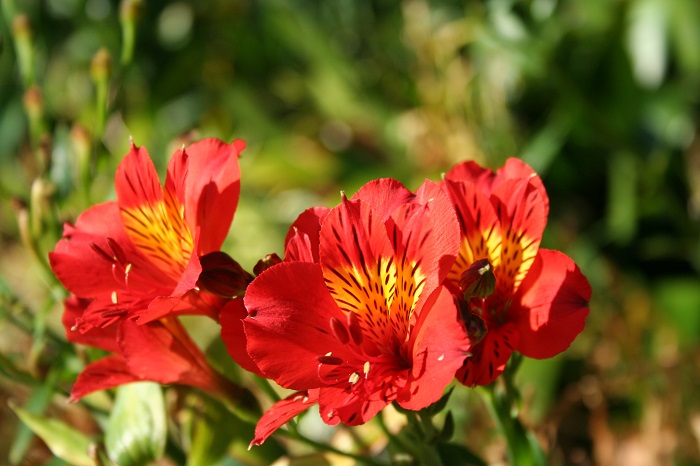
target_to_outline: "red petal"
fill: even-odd
[[[427,206],[429,213],[425,222],[430,224],[433,231],[431,242],[437,264],[436,272],[437,283],[442,283],[453,266],[455,258],[460,246],[461,238],[458,220],[453,206],[448,195],[443,192],[441,185],[427,180],[418,190],[416,194],[416,202]]]
[[[588,305],[591,295],[591,288],[587,280],[573,261],[567,256],[557,251],[541,249],[513,299],[509,315],[516,317],[520,335],[520,342],[516,349],[526,356],[539,359],[551,357],[567,349],[579,333],[583,330],[589,310]]]
[[[121,324],[118,339],[121,351],[131,372],[140,377],[166,384],[178,382],[183,379],[183,375],[193,370],[195,363],[187,352],[164,326],[158,322],[143,325],[139,325],[133,322],[126,321]]]
[[[131,372],[128,368],[124,359],[120,356],[110,356],[92,363],[88,365],[78,377],[72,389],[69,401],[73,402],[77,401],[84,396],[95,391],[113,388],[127,383],[144,380]]]
[[[471,348],[472,356],[466,359],[462,368],[458,371],[456,376],[459,381],[465,385],[471,387],[478,385],[483,386],[490,384],[504,371],[506,364],[518,343],[519,337],[516,326],[511,323],[507,323],[502,326],[489,328],[482,341],[475,347]]]
[[[201,238],[198,251],[199,255],[219,250],[228,233],[239,200],[240,184],[240,170],[238,158],[244,144],[238,140],[229,145],[217,139],[209,138],[195,143],[187,148],[187,175],[185,195],[185,216],[193,232],[197,226],[201,229]]]
[[[453,267],[448,278],[451,289],[456,293],[459,288],[459,282],[464,272],[476,261],[482,259],[488,259],[492,265],[500,261],[502,236],[500,222],[491,203],[484,193],[474,183],[445,179],[444,184],[445,188],[449,194],[459,219],[462,235],[462,243]]]
[[[228,302],[220,312],[221,336],[229,354],[241,367],[262,377],[264,376],[258,367],[249,355],[246,348],[247,338],[244,329],[243,320],[249,315],[243,304],[243,298],[238,298]]]
[[[408,409],[419,410],[438,400],[442,395],[444,389],[453,379],[457,370],[462,366],[469,349],[469,343],[465,330],[458,317],[458,307],[451,293],[444,287],[440,287],[431,297],[429,301],[423,308],[414,328],[411,339],[413,366],[407,385],[399,395],[398,401],[401,406]]]
[[[528,180],[520,179],[506,180],[494,190],[491,199],[501,224],[502,244],[500,260],[493,263],[497,280],[497,293],[502,296],[510,296],[516,290],[536,256],[547,219],[543,200],[538,189]]]
[[[81,297],[95,297],[106,294],[108,300],[112,291],[125,289],[121,292],[135,294],[151,293],[175,285],[166,278],[155,279],[163,274],[156,268],[135,249],[124,231],[116,203],[111,202],[93,206],[78,217],[75,226],[65,225],[63,237],[57,244],[55,250],[49,254],[50,263],[55,274],[68,290]],[[110,261],[98,253],[92,244],[113,256],[107,237],[114,241],[131,265],[127,278],[124,268],[127,264],[119,265],[113,270],[113,266],[117,261]]]
[[[332,351],[334,355],[342,356],[345,348],[331,335],[330,318],[345,319],[324,283],[320,265],[306,262],[283,262],[268,269],[255,279],[248,287],[244,301],[250,316],[244,320],[244,328],[248,339],[247,348],[249,354],[264,374],[284,387],[299,390],[318,387],[320,383],[317,372],[319,363],[317,357]]]
[[[320,255],[325,283],[333,297],[343,311],[356,313],[365,332],[379,345],[391,341],[392,328],[389,322],[389,312],[386,296],[391,293],[390,288],[396,285],[396,276],[399,265],[410,272],[412,264],[405,266],[396,263],[395,253],[387,235],[387,229],[379,215],[367,204],[361,201],[344,201],[341,205],[331,210],[321,228],[320,245]]]
[[[90,301],[77,298],[76,296],[72,295],[64,301],[64,312],[62,317],[62,321],[66,334],[67,340],[72,342],[99,348],[109,352],[118,352],[118,347],[116,339],[118,326],[114,324],[104,328],[93,328],[84,332],[79,331],[75,323],[81,319]]]
[[[192,233],[195,229],[187,225],[183,219],[183,207],[180,200],[182,188],[180,180],[168,179],[165,196],[154,166],[145,149],[133,147],[121,162],[117,170],[115,181],[115,188],[124,228],[132,243],[150,260],[174,280],[178,280],[192,255],[193,241]],[[171,164],[182,166],[184,155],[179,153]],[[184,177],[184,166],[174,171]]]
[[[132,145],[129,151],[117,168],[115,179],[115,188],[120,208],[136,208],[142,205],[154,205],[163,201],[163,193],[157,173],[146,148]]]
[[[334,386],[325,386],[320,389],[319,402],[319,410],[321,418],[326,424],[335,425],[340,421],[347,425],[354,426],[363,424],[368,421],[392,401],[383,399],[379,396],[373,397],[371,395],[361,397],[346,388]]]
[[[371,206],[382,222],[386,220],[398,207],[412,200],[415,196],[397,180],[387,178],[370,181],[362,186],[351,199],[353,201],[360,200],[365,204]]]
[[[294,261],[319,262],[319,237],[321,228],[321,224],[331,209],[324,207],[312,207],[301,214],[291,226],[285,239],[285,260]]]
[[[219,317],[219,311],[226,301],[224,298],[194,289],[181,296],[171,296],[154,298],[149,304],[147,308],[134,313],[138,318],[137,320],[139,324],[145,324],[166,317],[171,317],[183,315],[198,315],[207,316],[218,322]]]
[[[262,415],[255,429],[255,437],[249,446],[260,445],[275,431],[284,424],[314,404],[318,401],[318,390],[297,392],[284,399],[276,403]]]
[[[549,200],[543,182],[539,176],[531,167],[521,160],[516,158],[508,158],[505,165],[497,171],[496,179],[494,182],[494,188],[502,182],[508,179],[529,179],[529,182],[539,191],[545,212],[545,216],[547,216],[549,211]]]
[[[445,180],[457,182],[467,182],[473,184],[488,197],[491,193],[493,182],[496,176],[492,170],[482,167],[474,161],[465,161],[453,167],[445,176]]]

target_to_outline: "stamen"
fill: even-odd
[[[332,356],[332,351],[329,351],[329,352],[324,355],[326,356]]]
[[[363,371],[365,375],[366,376],[367,376],[370,370],[370,362],[368,361],[366,361],[363,366]]]
[[[321,364],[334,365],[339,365],[343,363],[343,360],[340,358],[332,356],[318,356],[317,359]]]
[[[354,343],[358,346],[362,344],[363,338],[363,334],[361,325],[356,313],[351,311],[347,314],[348,328],[351,336]]]
[[[72,331],[77,331],[78,328],[77,324],[75,324],[69,329]]]
[[[353,385],[357,383],[360,379],[360,377],[358,373],[357,372],[353,372],[350,376],[349,379],[349,383],[353,384]]]
[[[118,296],[116,291],[112,291],[111,295],[111,299],[112,303],[116,305],[118,302]]]
[[[442,354],[438,357],[438,361],[440,361],[444,360],[444,354]]]
[[[102,312],[100,315],[101,318],[107,318],[121,316],[127,313],[128,312],[124,309],[113,309],[115,310],[110,310]]]
[[[121,264],[126,264],[126,256],[123,250],[119,244],[113,238],[107,237],[106,240],[114,255],[115,260]]]
[[[112,257],[99,246],[95,243],[91,241],[89,244],[92,249],[99,255],[109,262],[112,263],[117,258]]]
[[[331,330],[334,336],[340,343],[344,345],[348,343],[350,339],[350,337],[347,330],[340,320],[334,317],[330,318],[330,324]]]

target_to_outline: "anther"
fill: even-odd
[[[349,379],[349,383],[353,384],[353,385],[357,383],[360,379],[360,377],[358,373],[357,372],[353,372],[350,376]]]
[[[347,314],[347,318],[348,328],[353,341],[357,345],[361,345],[363,340],[363,334],[359,319],[356,314],[356,313],[351,311]]]
[[[106,318],[122,316],[128,312],[124,309],[113,309],[115,310],[110,310],[102,312],[100,315],[101,318]]]
[[[333,356],[318,356],[317,359],[320,363],[324,364],[333,365],[339,365],[343,363],[343,361],[341,358]]]
[[[366,361],[363,366],[363,373],[367,376],[370,370],[370,362],[368,361]]]
[[[440,361],[444,360],[444,354],[442,354],[438,357],[438,361]]]
[[[89,245],[96,253],[106,260],[111,263],[114,262],[115,258],[111,256],[95,243],[91,241]]]
[[[118,263],[122,264],[126,264],[126,256],[123,250],[119,244],[113,238],[107,237],[106,240],[114,255],[114,257]]]
[[[111,302],[116,305],[118,302],[118,296],[116,291],[112,291],[111,296]]]
[[[330,320],[331,331],[334,336],[340,343],[344,345],[348,343],[350,339],[350,337],[347,330],[340,320],[334,317],[333,316]]]

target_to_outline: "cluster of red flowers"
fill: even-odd
[[[438,183],[427,181],[414,193],[392,178],[372,181],[334,208],[314,207],[300,214],[285,239],[284,260],[272,255],[258,264],[255,279],[220,249],[227,234],[239,197],[239,154],[245,144],[207,139],[174,153],[163,189],[146,151],[133,145],[116,173],[116,201],[94,206],[65,228],[64,236],[50,257],[54,272],[72,294],[65,302],[64,322],[69,340],[102,348],[114,354],[88,365],[73,387],[72,398],[137,380],[192,385],[220,395],[232,388],[226,377],[213,370],[176,316],[186,314],[205,315],[219,322],[230,355],[244,368],[296,392],[273,406],[259,420],[253,444],[259,444],[284,423],[316,403],[325,423],[363,424],[393,401],[406,409],[419,410],[437,401],[454,378],[468,386],[491,384],[504,369],[513,351],[535,358],[549,358],[565,350],[584,328],[591,288],[575,263],[566,254],[539,248],[548,213],[548,198],[540,178],[525,163],[512,158],[496,173],[469,161],[456,166]]]

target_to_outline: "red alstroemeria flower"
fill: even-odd
[[[82,332],[107,326],[123,317],[136,319],[142,324],[164,317],[185,314],[203,314],[218,320],[218,311],[225,301],[218,296],[201,290],[198,281],[208,263],[221,268],[220,248],[228,232],[239,199],[240,179],[238,156],[245,145],[240,139],[229,145],[215,139],[205,139],[175,153],[169,163],[164,189],[160,185],[158,176],[146,149],[133,146],[118,167],[115,182],[117,200],[92,207],[78,217],[75,226],[66,225],[62,239],[50,255],[50,263],[56,275],[68,290],[79,297],[90,301],[83,314],[77,318],[74,327]]]
[[[127,319],[117,324],[83,333],[75,331],[74,323],[83,314],[90,301],[71,295],[65,302],[65,309],[62,321],[69,341],[102,349],[113,354],[87,365],[74,384],[71,392],[70,401],[75,401],[92,392],[116,387],[123,384],[138,381],[151,381],[163,384],[177,384],[198,387],[211,394],[232,397],[242,390],[230,382],[211,368],[202,352],[191,339],[177,318],[166,318],[141,325]]]
[[[259,421],[252,444],[260,444],[278,427],[314,403],[318,403],[323,420],[329,424],[343,423],[351,425],[363,424],[393,400],[408,409],[419,410],[438,400],[467,355],[468,342],[455,299],[441,284],[451,267],[459,247],[459,228],[452,206],[437,184],[426,182],[415,195],[395,180],[385,179],[368,183],[351,199],[332,209],[311,209],[300,216],[287,237],[285,261],[264,271],[248,287],[244,301],[250,315],[243,320],[247,342],[247,352],[262,373],[284,387],[300,391],[272,407]]]
[[[549,201],[541,179],[531,168],[518,159],[511,158],[497,173],[484,169],[472,161],[455,166],[442,182],[456,209],[462,231],[462,244],[456,261],[448,277],[448,285],[456,295],[470,294],[462,304],[465,323],[472,339],[472,353],[458,373],[457,378],[467,386],[490,384],[503,371],[511,354],[516,351],[526,356],[539,359],[551,357],[567,349],[584,327],[591,293],[590,285],[572,259],[557,251],[539,248],[549,209]],[[479,281],[482,273],[492,274]]]

